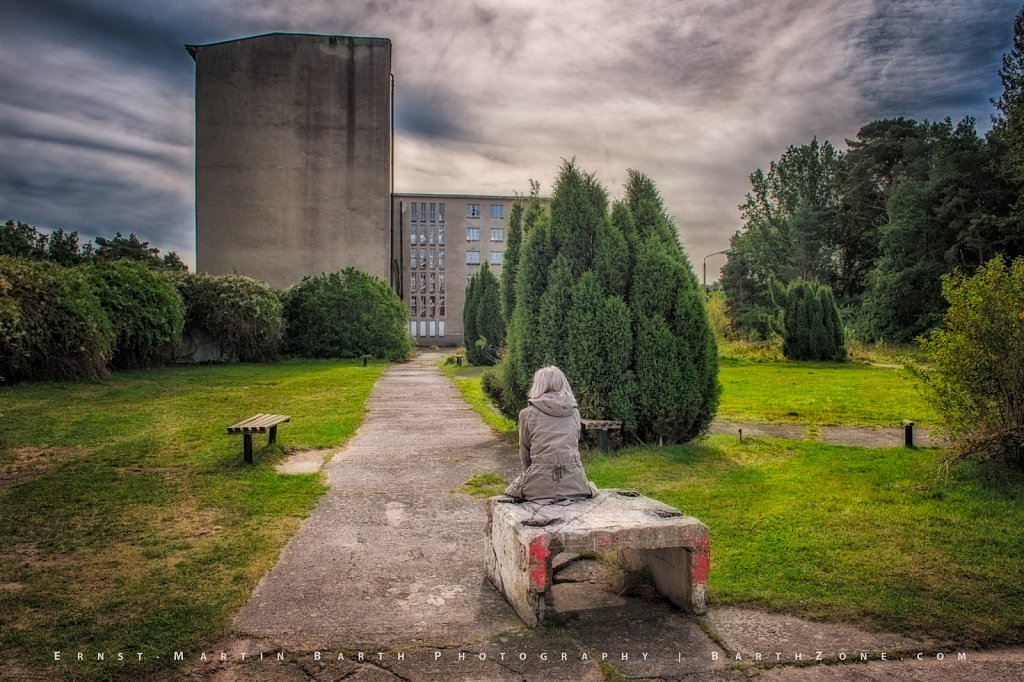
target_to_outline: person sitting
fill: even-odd
[[[519,413],[519,432],[520,456],[525,470],[512,481],[505,491],[506,495],[520,501],[573,499],[591,497],[598,491],[586,478],[578,449],[581,426],[580,416],[574,395],[567,379],[558,367],[548,366],[540,369],[534,374],[532,386],[528,394],[528,406]]]

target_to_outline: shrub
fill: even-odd
[[[182,301],[173,281],[164,273],[155,271],[137,261],[122,260],[95,264],[86,267],[86,273],[116,336],[111,363],[116,368],[139,368],[163,363],[172,360],[174,348],[180,340],[183,325],[184,311]]]
[[[771,284],[772,298],[781,310],[781,330],[783,338],[783,354],[790,360],[844,360],[846,355],[844,331],[838,309],[830,288],[818,282],[796,278],[784,287],[774,279]]]
[[[285,323],[285,351],[292,354],[313,357],[351,358],[366,354],[393,361],[407,359],[411,353],[412,341],[408,331],[404,303],[381,279],[349,267],[339,272],[306,277],[298,284],[286,290],[282,295]]]
[[[463,317],[467,359],[474,365],[494,365],[499,356],[499,351],[504,342],[505,330],[501,307],[500,284],[496,277],[491,273],[488,263],[484,262],[478,273],[473,276],[468,287]]]
[[[83,271],[77,268],[67,268],[46,262],[35,262],[9,257],[0,257],[0,376],[9,381],[30,380],[58,380],[80,378],[98,378],[106,375],[114,337],[110,322]]]
[[[205,332],[218,342],[223,352],[243,362],[271,361],[279,355],[283,329],[282,305],[277,293],[266,283],[241,275],[180,274],[177,283],[185,308],[184,336]]]
[[[571,160],[563,164],[550,205],[550,214],[530,221],[519,254],[515,296],[506,354],[494,371],[485,375],[484,387],[505,413],[513,417],[525,403],[533,371],[546,364],[555,364],[565,369],[584,417],[622,420],[625,433],[643,441],[685,442],[708,430],[718,402],[717,349],[698,283],[654,183],[641,173],[630,171],[624,199],[609,210],[607,192],[592,175],[581,172]]]
[[[951,459],[969,457],[981,460],[1002,458],[1024,467],[1024,257],[1018,257],[1009,267],[998,257],[984,265],[971,278],[958,273],[942,277],[942,292],[949,306],[942,324],[920,343],[931,369],[909,364],[908,369],[920,382],[925,397],[942,415],[947,433],[952,440]]]

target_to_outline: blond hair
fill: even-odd
[[[557,366],[545,366],[536,371],[533,377],[532,385],[528,393],[528,399],[536,399],[547,393],[553,393],[567,397],[575,403],[575,398],[568,381],[563,372]]]

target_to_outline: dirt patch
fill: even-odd
[[[56,446],[44,448],[19,448],[12,451],[14,457],[13,461],[0,463],[0,487],[14,485],[33,477],[61,463],[93,453],[93,449],[82,446]]]
[[[275,470],[284,474],[308,474],[315,473],[321,469],[326,461],[335,452],[334,448],[324,450],[305,450],[293,451],[283,460],[275,466]]]

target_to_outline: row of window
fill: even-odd
[[[427,224],[420,224],[417,232],[415,224],[410,233],[410,244],[414,245],[419,244],[428,244],[432,245],[437,244],[443,246],[445,245],[445,225],[438,226],[433,224],[429,225],[429,230]]]
[[[421,247],[418,249],[410,249],[410,269],[436,269],[445,270],[445,250],[432,248]]]
[[[418,297],[414,295],[410,297],[409,313],[410,311],[410,318],[418,317],[445,317],[445,296],[435,297],[422,295]]]
[[[445,222],[445,202],[410,202],[410,221],[415,222]],[[468,203],[466,218],[481,218],[481,203]],[[490,204],[490,218],[495,219],[504,219],[504,204]]]
[[[445,320],[433,321],[420,320],[422,321],[410,321],[410,332],[413,337],[441,336],[445,336]]]
[[[410,202],[410,218],[412,222],[427,221],[429,215],[429,221],[434,222],[445,222],[445,206],[444,202],[429,202],[429,214],[428,211],[428,202]]]
[[[445,294],[445,273],[423,272],[414,272],[410,273],[409,285],[410,293],[414,294],[419,293],[424,294],[428,292],[432,294],[436,292],[441,294]]]
[[[467,258],[466,263],[469,265],[479,265],[481,252],[479,251],[472,250],[466,252]],[[489,263],[492,265],[501,265],[503,262],[503,251],[491,251],[489,254]]]
[[[495,242],[499,242],[504,241],[504,228],[490,228],[490,241]],[[481,232],[480,228],[466,228],[466,241],[480,241],[481,236]]]

